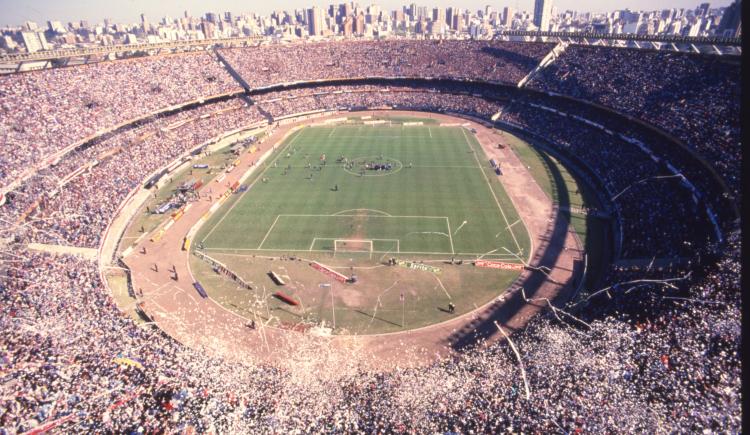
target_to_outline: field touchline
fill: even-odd
[[[459,226],[453,233],[453,235],[457,235],[456,234],[467,222],[465,219],[460,226],[459,224]]]

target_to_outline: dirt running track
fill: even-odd
[[[515,290],[502,301],[496,300],[462,316],[434,325],[397,333],[361,336],[318,336],[257,324],[255,330],[247,327],[248,320],[226,309],[210,298],[202,299],[193,287],[187,252],[181,250],[183,237],[212,204],[207,198],[208,189],[212,189],[214,199],[251,167],[253,161],[278,143],[293,126],[322,120],[326,117],[280,126],[260,147],[260,153],[242,153],[240,165],[220,183],[213,181],[201,189],[201,198],[155,243],[145,238],[124,261],[131,270],[133,289],[143,292],[144,311],[168,334],[188,346],[205,349],[219,356],[251,362],[271,362],[283,367],[294,365],[295,360],[308,361],[311,355],[328,363],[357,361],[363,368],[384,369],[425,364],[456,351],[456,341],[474,341],[471,334],[482,325],[486,331],[496,317],[507,331],[524,327],[530,317],[546,307],[546,302],[525,302]],[[445,115],[418,113],[422,117],[428,116],[449,123],[470,123],[487,155],[499,161],[503,172],[501,179],[531,236],[533,259],[529,262],[534,266],[544,265],[550,268],[549,279],[537,271],[525,270],[517,282],[535,279],[539,283],[532,295],[536,299],[547,298],[552,300],[570,293],[580,281],[580,276],[574,277],[574,261],[582,258],[581,246],[563,219],[558,219],[552,203],[509,147],[498,149],[496,145],[504,142],[502,135],[476,122]],[[413,112],[385,111],[389,115],[413,115]],[[503,339],[496,329],[487,341]],[[551,259],[537,247],[555,252]],[[173,280],[171,270],[173,265],[180,280]],[[552,240],[548,240],[551,233],[559,235]],[[504,308],[507,313],[497,317]],[[343,115],[334,113],[327,118]],[[145,246],[146,254],[140,252]]]

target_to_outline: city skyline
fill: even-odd
[[[191,15],[200,16],[208,12],[256,13],[262,15],[269,15],[272,11],[283,10],[305,9],[314,6],[324,8],[331,4],[338,4],[342,1],[288,0],[282,5],[274,3],[272,8],[268,3],[257,4],[240,2],[236,0],[224,0],[209,2],[202,0],[192,0],[181,2],[168,1],[156,3],[143,0],[133,0],[111,4],[104,4],[92,1],[60,2],[49,0],[24,1],[20,0],[0,0],[0,6],[4,12],[4,21],[0,22],[0,26],[16,26],[26,21],[45,22],[49,20],[100,22],[107,18],[123,23],[134,23],[139,21],[141,13],[155,20],[165,16],[173,18],[181,15],[186,11]],[[646,11],[675,8],[694,8],[700,3],[695,0],[676,0],[663,3],[657,6],[647,0],[629,0],[602,2],[590,0],[579,1],[573,0],[555,0],[551,3],[558,11],[571,10],[582,12],[602,13],[621,9],[642,10]],[[534,0],[507,0],[503,3],[478,0],[458,4],[452,0],[433,0],[429,2],[415,2],[418,6],[437,7],[459,6],[471,10],[481,9],[489,5],[497,10],[509,5],[515,10],[534,11]],[[386,10],[398,9],[411,3],[398,0],[382,0],[370,2],[359,2],[360,7],[375,4]],[[723,0],[711,3],[712,8],[728,6],[732,0]]]

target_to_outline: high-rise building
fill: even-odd
[[[51,48],[48,43],[43,32],[21,32],[21,36],[25,47],[26,47],[27,52],[31,53],[42,50],[47,50]]]
[[[148,33],[150,26],[146,17],[144,13],[140,15],[141,19],[141,25],[143,32]]]
[[[462,18],[461,15],[461,9],[457,9],[454,13],[452,19],[451,28],[455,31],[459,32],[463,31],[464,27],[464,23]]]
[[[352,3],[348,2],[339,5],[339,14],[343,17],[350,16],[353,14]]]
[[[404,23],[405,19],[406,14],[405,14],[404,10],[394,10],[392,16],[394,21],[399,24]]]
[[[365,18],[364,14],[360,12],[361,13],[355,17],[354,22],[354,30],[353,28],[354,33],[359,35],[364,34],[365,30]]]
[[[352,16],[349,16],[345,17],[342,25],[343,33],[344,36],[351,36],[353,33],[353,24],[354,20]]]
[[[548,31],[551,16],[552,2],[551,0],[535,0],[534,14],[533,23],[538,27],[540,31]]]
[[[710,4],[708,3],[701,3],[696,10],[696,16],[701,17],[707,17],[710,6]]]
[[[446,9],[439,7],[433,9],[432,20],[434,22],[441,22],[445,23],[445,19],[446,15],[445,10]]]
[[[201,30],[204,35],[206,39],[212,39],[216,38],[216,28],[214,23],[210,21],[206,20],[202,20],[201,23]]]
[[[219,20],[220,21],[217,14],[212,12],[209,12],[205,14],[205,16],[206,20],[214,24],[218,24]]]
[[[311,36],[317,36],[323,34],[323,10],[316,6],[311,7],[313,8],[308,9],[307,15],[307,19],[308,31]]]
[[[417,7],[415,3],[411,3],[409,6],[408,13],[408,14],[413,22],[415,20],[417,19]]]
[[[741,37],[741,12],[742,14],[741,0],[736,0],[725,9],[716,31],[716,34],[721,36],[736,37]]]
[[[508,7],[504,7],[503,12],[502,19],[502,23],[500,23],[504,26],[511,26],[513,17],[513,12],[512,8]]]

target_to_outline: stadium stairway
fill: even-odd
[[[217,49],[213,49],[213,53],[222,64],[227,71],[243,88],[246,92],[250,92],[251,88],[249,84],[232,66],[223,56]]]
[[[272,114],[266,110],[259,104],[258,104],[248,97],[246,98],[252,102],[252,104],[256,105],[258,112],[266,118],[269,124],[271,124],[274,122],[274,118]]]
[[[570,43],[564,42],[560,42],[542,59],[538,65],[523,78],[519,82],[517,86],[519,88],[525,87],[527,83],[531,80],[542,70],[552,63],[559,57],[563,54],[569,44]]]
[[[269,124],[273,122],[273,116],[267,111],[259,105],[247,94],[251,88],[249,84],[231,65],[216,48],[213,52],[217,58],[222,64],[229,74],[242,86],[246,93],[240,97],[250,105],[250,106],[255,105],[261,115],[262,115],[268,120]]]

